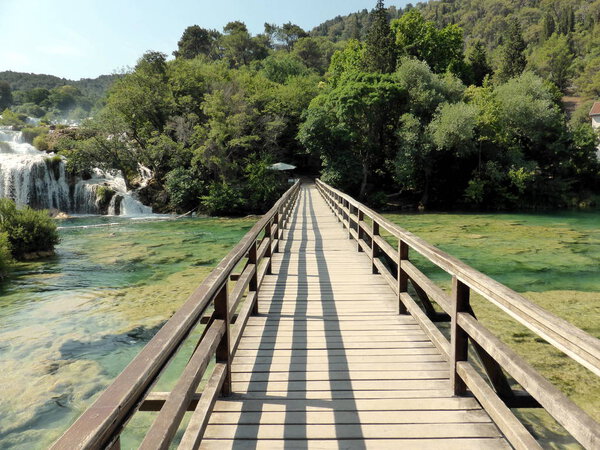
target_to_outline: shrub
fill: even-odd
[[[10,243],[8,238],[8,234],[4,232],[0,232],[0,279],[4,277],[11,265],[12,261],[12,257]]]
[[[47,134],[43,134],[43,135],[36,136],[33,140],[33,146],[37,149],[41,151],[50,151],[50,145]]]
[[[32,144],[35,142],[35,138],[43,135],[48,133],[48,128],[40,126],[35,127],[25,127],[21,130],[24,139],[27,143]]]
[[[169,196],[169,203],[172,208],[178,212],[187,212],[197,207],[199,196],[202,190],[202,181],[194,174],[189,170],[179,167],[169,172],[165,178],[165,188]]]
[[[19,258],[28,253],[39,251],[46,251],[53,250],[55,245],[59,243],[59,237],[56,225],[52,219],[48,216],[47,211],[39,211],[26,207],[22,209],[17,209],[15,204],[12,200],[6,199],[0,199],[0,233],[6,233],[10,244],[12,255]]]
[[[210,186],[207,195],[201,197],[201,203],[206,212],[211,215],[224,215],[239,214],[242,210],[244,203],[243,197],[240,191],[225,181],[213,182]]]

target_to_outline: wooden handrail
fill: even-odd
[[[217,394],[229,392],[230,364],[249,314],[257,309],[257,294],[264,274],[270,272],[272,252],[277,250],[278,235],[281,231],[280,224],[286,225],[300,189],[298,180],[252,228],[191,295],[181,308],[174,314],[114,381],[100,396],[53,445],[52,449],[94,449],[118,446],[120,431],[143,403],[150,390],[192,331],[200,322],[209,307],[214,304],[214,312],[208,317],[208,323],[192,357],[173,391],[161,403],[161,411],[144,442],[157,447],[168,448],[180,420],[192,401],[196,402],[195,389],[206,368],[208,359],[215,355],[217,363],[207,386],[212,392],[212,404],[203,394],[199,403],[201,409],[209,416]],[[231,318],[248,287],[247,295],[235,325],[231,327]],[[201,434],[207,417],[195,417],[192,422],[196,432]],[[234,270],[243,258],[249,259],[241,276],[232,276]],[[232,298],[227,293],[228,283],[232,277],[236,283],[232,290]],[[186,432],[186,442],[194,442],[197,438],[198,437]],[[261,242],[257,243],[262,232],[266,236]],[[229,328],[233,328],[231,340]]]
[[[531,395],[531,400],[525,400],[527,405],[543,406],[576,439],[587,448],[600,448],[600,425],[532,368],[498,340],[474,317],[469,298],[470,291],[475,291],[510,316],[596,375],[600,376],[600,340],[538,306],[512,290],[435,247],[387,219],[351,197],[317,179],[317,187],[337,218],[349,231],[349,237],[356,239],[359,251],[369,249],[374,272],[382,274],[399,297],[399,313],[410,312],[442,354],[448,358],[451,366],[450,376],[454,393],[461,396],[469,388],[516,448],[528,448],[532,441],[524,427],[513,418],[505,417],[511,409],[499,407],[498,393],[508,406],[517,398],[506,381],[503,369],[515,377]],[[409,261],[408,254],[410,248],[452,276],[453,282],[452,295],[446,294]],[[409,279],[425,307],[433,299],[451,318],[451,341],[447,340],[409,294],[406,287]],[[467,351],[469,341],[473,344],[496,391],[485,388],[485,382],[472,368]],[[399,241],[396,249],[379,235],[382,228]],[[496,396],[497,400],[480,397],[491,393]],[[357,232],[350,232],[352,222],[357,224]],[[365,221],[365,217],[373,221],[370,230]],[[398,268],[396,273],[388,267],[390,262]],[[527,382],[527,378],[540,381],[534,384]]]

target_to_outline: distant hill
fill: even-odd
[[[122,76],[117,74],[107,75],[102,75],[96,78],[86,78],[75,81],[51,75],[27,73],[10,71],[0,72],[0,81],[8,82],[11,87],[12,91],[28,91],[35,88],[39,88],[52,89],[60,86],[69,85],[77,87],[84,96],[94,100],[102,97],[107,91],[114,81]]]

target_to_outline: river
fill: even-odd
[[[134,356],[218,262],[238,241],[253,224],[254,219],[186,219],[162,221],[98,216],[76,218],[60,222],[61,241],[56,256],[47,260],[19,265],[13,277],[0,285],[0,448],[45,448],[62,433]],[[388,215],[394,221],[600,338],[600,212],[564,212],[553,214],[436,214]],[[480,302],[475,305],[485,322],[504,339],[532,358],[532,362],[592,413],[598,420],[600,413],[600,385],[596,377],[588,377],[583,391],[577,391],[586,370],[555,364],[554,360],[535,356],[539,343],[526,331],[504,321],[488,306]],[[446,289],[448,280],[433,268],[414,258],[415,262]],[[123,448],[135,447],[135,425],[124,437]]]

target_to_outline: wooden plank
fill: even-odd
[[[348,440],[338,439],[322,440],[305,440],[299,439],[293,441],[293,446],[300,449],[319,450],[329,450],[350,449],[359,447],[368,450],[396,450],[400,448],[404,450],[439,450],[441,441],[437,439],[402,439],[374,439]],[[200,448],[208,450],[236,449],[243,450],[281,450],[288,449],[292,445],[289,440],[277,439],[262,440],[238,439],[204,439]],[[482,449],[493,450],[504,450],[512,448],[501,438],[455,438],[443,441],[443,450],[478,450]]]
[[[219,400],[212,410],[220,412],[235,412],[242,411],[246,412],[275,411],[321,411],[325,410],[342,411],[444,411],[467,410],[481,410],[481,405],[473,398],[457,397],[449,398],[428,398],[427,400],[410,398],[406,399],[388,399],[384,398],[372,399],[335,399],[314,404],[307,400],[292,400],[282,399],[278,400],[274,398],[269,401],[231,398]]]
[[[295,363],[260,363],[261,360],[269,360],[265,358],[263,359],[258,359],[251,363],[235,362],[232,366],[232,373],[288,372],[318,372],[327,369],[330,373],[348,371],[365,371],[390,372],[398,376],[397,372],[403,371],[428,370],[444,371],[447,373],[449,369],[446,362],[408,362],[406,361],[398,362],[389,358],[385,361],[375,362],[367,358],[358,361],[348,362],[346,361],[337,363],[326,361],[314,363],[301,362]]]
[[[435,410],[397,411],[336,411],[330,410],[328,411],[296,411],[250,412],[246,411],[236,412],[214,412],[210,420],[210,424],[227,425],[286,425],[328,425],[337,426],[341,424],[352,424],[360,426],[370,424],[442,424],[453,423],[457,424],[472,423],[490,423],[491,419],[484,410],[467,410],[439,411]]]
[[[252,392],[285,391],[289,392],[296,391],[335,391],[340,390],[344,391],[350,388],[354,390],[380,390],[379,383],[375,383],[371,380],[354,380],[350,382],[347,380],[340,380],[322,381],[293,381],[249,382],[236,382],[234,390],[238,393]],[[446,379],[407,380],[402,379],[385,381],[386,390],[443,390],[449,388],[449,381]]]
[[[295,372],[291,371],[279,372],[275,371],[269,372],[237,372],[232,374],[232,380],[235,382],[278,382],[283,381],[287,382],[306,381],[310,382],[315,381],[329,381],[333,382],[340,381],[363,381],[367,380],[380,381],[385,381],[389,380],[396,381],[400,380],[404,381],[417,380],[445,380],[449,379],[449,374],[448,370],[422,370],[388,371],[383,372],[377,371],[351,371],[347,370],[343,371],[322,371],[301,371]]]
[[[225,439],[229,438],[262,439],[352,439],[375,438],[462,438],[485,437],[501,437],[495,425],[483,423],[466,423],[438,424],[434,425],[430,424],[363,424],[359,426],[352,424],[339,424],[335,426],[314,424],[300,425],[217,425],[211,424],[206,428],[205,435],[208,439]]]

